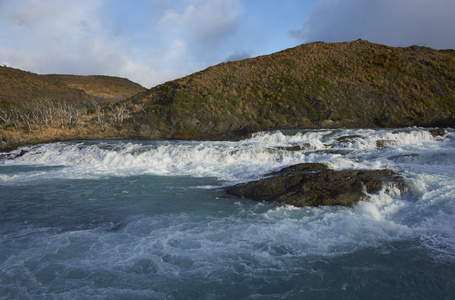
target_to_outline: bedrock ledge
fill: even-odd
[[[226,192],[231,195],[242,198],[247,198],[260,201],[270,201],[285,205],[290,205],[298,207],[313,206],[333,206],[340,205],[349,207],[360,201],[368,200],[370,194],[378,193],[385,186],[398,188],[401,192],[405,192],[407,188],[402,176],[400,176],[393,171],[388,169],[376,170],[335,170],[329,169],[326,165],[318,163],[304,163],[285,168],[277,172],[267,174],[265,178],[259,180],[233,186],[226,188]]]

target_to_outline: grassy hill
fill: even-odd
[[[70,102],[85,102],[95,97],[103,97],[108,101],[112,101],[121,99],[125,99],[145,90],[145,88],[136,83],[124,78],[105,76],[87,76],[65,75],[41,75],[3,66],[0,66],[0,101],[21,104],[26,104],[44,99],[47,99]]]
[[[395,48],[359,40],[345,43],[325,43],[319,42],[306,44],[270,55],[239,61],[223,63],[192,75],[160,85],[132,98],[132,103],[142,106],[141,111],[135,114],[135,121],[142,125],[135,128],[138,134],[158,138],[232,138],[248,131],[285,128],[356,127],[383,127],[453,125],[455,120],[455,50],[435,50],[424,47]]]
[[[102,76],[40,75],[0,66],[0,143],[9,149],[22,142],[35,142],[66,139],[125,138],[158,139],[236,139],[258,130],[305,128],[429,126],[455,126],[455,50],[436,50],[417,46],[398,48],[358,40],[344,43],[310,43],[269,55],[238,61],[223,63],[185,77],[165,83],[148,90],[125,79]],[[127,95],[135,95],[126,100]]]
[[[81,138],[87,139],[96,138],[116,137],[121,135],[121,128],[117,128],[128,113],[126,105],[122,101],[140,92],[146,91],[144,87],[127,79],[107,76],[46,75],[41,75],[3,66],[0,70],[0,151],[12,149],[21,144],[57,140]]]
[[[44,77],[53,80],[62,82],[72,89],[81,90],[90,97],[103,97],[109,101],[117,101],[120,99],[124,100],[141,92],[146,91],[144,87],[125,78],[95,75],[88,76],[68,75],[44,75]]]

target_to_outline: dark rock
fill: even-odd
[[[237,137],[246,137],[249,133],[249,129],[247,127],[243,127],[238,129],[233,130],[233,134]]]
[[[379,148],[391,146],[396,146],[397,144],[398,143],[394,140],[377,140],[376,142],[376,146]]]
[[[21,157],[30,151],[25,150],[21,150],[20,153],[15,157]]]
[[[298,146],[282,147],[278,147],[279,150],[294,151],[300,151],[302,150],[300,146],[301,145],[296,145]]]
[[[0,154],[0,160],[5,160],[3,159],[12,160],[16,158],[21,157],[30,151],[25,150],[22,150],[17,154],[15,154],[11,152],[2,154]]]
[[[11,155],[12,154],[6,153],[7,154],[0,153],[0,161],[7,159],[10,159]]]
[[[311,206],[332,206],[336,205],[347,206],[351,206],[358,202],[367,198],[365,193],[374,193],[379,191],[383,186],[385,182],[392,184],[404,191],[406,187],[401,177],[392,171],[387,169],[370,171],[337,171],[328,169],[317,172],[312,172],[292,173],[281,176],[275,176],[244,184],[233,186],[226,189],[227,193],[239,197],[262,201],[273,201],[298,207]]]
[[[292,146],[288,147],[278,147],[279,150],[294,151],[312,150],[314,150],[317,148],[309,143],[305,143],[301,145]]]
[[[328,169],[328,165],[321,163],[302,163],[300,164],[292,165],[292,166],[284,168],[277,172],[280,172],[278,173],[291,172],[309,172],[320,171]]]
[[[442,136],[447,132],[443,129],[439,128],[431,130],[430,129],[430,133],[431,133],[433,137]]]
[[[328,169],[328,167],[326,164],[318,163],[300,163],[302,164],[298,164],[283,168],[281,170],[274,172],[266,174],[265,176],[283,174],[285,174],[293,172],[311,172],[320,171]]]
[[[355,139],[363,137],[359,135],[352,135],[350,136],[343,136],[338,138],[337,141],[342,142],[350,142]]]

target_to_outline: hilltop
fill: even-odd
[[[351,42],[337,43],[310,43],[269,55],[239,61],[223,63],[194,74],[160,85],[132,98],[131,102],[144,107],[134,118],[142,123],[139,133],[149,135],[153,138],[234,138],[250,131],[293,128],[362,127],[441,126],[453,125],[455,120],[455,50],[437,50],[415,46],[404,48],[391,47],[360,40]]]
[[[128,79],[108,76],[47,75],[41,75],[4,66],[0,66],[0,101],[6,101],[12,103],[25,104],[46,99],[71,102],[85,102],[95,97],[103,97],[109,101],[123,100],[145,90],[145,88],[136,83],[132,82]]]
[[[0,141],[12,148],[20,142],[36,142],[65,139],[134,138],[147,139],[238,139],[258,130],[353,127],[455,126],[455,51],[415,46],[403,48],[391,47],[362,40],[341,43],[310,43],[269,55],[238,61],[222,63],[185,77],[164,83],[148,90],[126,79],[102,76],[40,75],[0,66]],[[126,99],[127,95],[135,95]]]
[[[109,101],[117,101],[121,99],[123,100],[135,95],[146,90],[145,88],[140,85],[125,78],[109,76],[93,75],[89,76],[67,75],[44,75],[44,77],[54,80],[62,82],[68,86],[68,87],[82,91],[90,97],[103,97]]]
[[[128,111],[125,104],[120,102],[138,93],[145,91],[144,87],[125,78],[107,76],[49,75],[42,75],[3,66],[0,69],[0,151],[12,149],[24,143],[33,143],[49,141],[81,138],[86,139],[95,138],[116,137],[120,135],[120,129],[112,128],[119,125]]]

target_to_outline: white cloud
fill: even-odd
[[[168,74],[160,70],[153,69],[151,66],[135,63],[123,54],[115,50],[110,50],[101,45],[94,44],[82,52],[61,54],[39,52],[27,50],[5,49],[0,48],[1,64],[34,72],[41,74],[70,74],[93,75],[108,75],[128,78],[133,81],[141,84],[146,87],[150,87],[156,83],[175,78],[172,73]]]
[[[367,1],[361,0],[327,0],[319,2],[313,9],[308,20],[301,29],[290,33],[303,42],[320,41],[333,42],[354,40],[360,38],[374,42],[397,46],[422,45],[440,49],[445,48],[455,48],[455,36],[452,31],[455,26],[455,1],[451,0],[371,0]]]
[[[176,1],[182,5],[176,5],[173,10],[167,9],[158,23],[159,35],[168,37],[166,43],[168,46],[161,50],[159,56],[165,58],[162,62],[165,62],[173,75],[182,76],[200,70],[209,66],[220,62],[232,52],[231,48],[233,43],[231,39],[237,34],[244,12],[243,6],[239,0],[201,0],[183,1]]]
[[[102,25],[97,17],[101,1],[78,1],[76,5],[74,2],[64,1],[27,0],[15,2],[21,4],[16,4],[9,12],[2,14],[2,18],[8,18],[13,25],[16,32],[39,43],[40,47],[49,47],[62,42],[67,42],[78,43],[81,39],[89,37],[91,33],[102,31]],[[25,41],[23,39],[15,39],[15,42],[19,44]],[[45,41],[54,43],[42,43]],[[9,30],[13,27],[9,25]]]
[[[167,26],[169,30],[177,31],[188,38],[188,39],[213,45],[218,44],[236,31],[238,27],[243,11],[244,10],[239,0],[213,0],[209,1],[204,1],[200,6],[188,5],[183,12],[179,13],[172,10],[167,12],[160,22],[160,26]]]
[[[4,43],[0,44],[0,63],[30,71],[40,73],[80,74],[84,75],[99,74],[127,77],[148,87],[160,81],[160,77],[152,67],[136,63],[125,53],[121,39],[114,38],[109,30],[103,23],[100,14],[103,3],[99,1],[60,1],[26,0],[10,6],[8,12],[0,13],[1,18],[9,19],[8,33],[0,29],[0,36],[5,36]]]
[[[127,7],[122,0],[0,0],[0,64],[38,73],[79,74],[83,75],[98,74],[126,77],[147,87],[194,72],[219,62],[229,55],[223,51],[233,52],[225,49],[229,39],[236,33],[243,13],[243,7],[239,0],[157,0],[136,2],[137,6]],[[125,13],[135,14],[125,17]],[[132,11],[125,12],[126,8]]]

